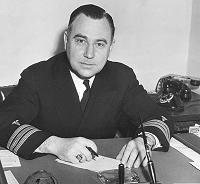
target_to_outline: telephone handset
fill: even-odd
[[[190,101],[191,97],[191,89],[194,89],[199,87],[200,83],[200,79],[190,77],[186,76],[177,75],[173,74],[169,74],[160,78],[156,86],[156,92],[159,98],[159,104],[168,108],[173,111],[183,111],[184,109],[184,107],[183,102],[187,102]]]

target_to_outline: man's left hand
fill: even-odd
[[[137,168],[140,166],[141,163],[143,166],[146,166],[147,164],[146,152],[143,139],[140,137],[138,137],[134,139],[128,142],[129,143],[123,146],[123,147],[117,156],[116,159],[121,160],[121,161],[126,167],[131,168],[133,165],[136,169]]]

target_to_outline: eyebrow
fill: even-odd
[[[76,36],[75,34],[73,38],[81,37],[82,38],[87,39],[88,37],[84,35],[80,34],[76,34]],[[103,38],[102,39],[98,39],[96,40],[97,42],[101,41],[105,43],[106,44],[107,44],[107,40]]]
[[[105,43],[106,44],[107,44],[107,40],[105,39],[97,39],[97,42],[101,41]]]
[[[81,34],[76,34],[76,36],[75,34],[73,38],[80,37],[86,39],[88,39],[86,38],[88,37]]]

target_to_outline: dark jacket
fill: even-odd
[[[105,138],[110,138],[114,136],[119,126],[119,118],[122,113],[126,115],[137,128],[139,125],[139,121],[145,121],[144,125],[145,131],[151,132],[158,137],[164,149],[167,150],[169,146],[170,132],[172,130],[170,122],[165,117],[162,111],[151,99],[143,88],[138,82],[132,69],[125,65],[120,63],[108,61],[102,70],[96,76],[91,89],[91,95],[84,113],[82,113],[78,96],[76,89],[69,71],[70,65],[65,52],[63,52],[53,57],[48,60],[37,63],[29,67],[22,72],[18,85],[6,99],[0,107],[0,144],[22,157],[29,158],[35,149],[45,140],[51,135],[55,135],[61,137],[71,137],[82,136],[90,139]]]

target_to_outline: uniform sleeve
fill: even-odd
[[[168,151],[169,147],[169,142],[171,137],[173,133],[173,122],[172,118],[168,116],[164,109],[155,103],[150,97],[144,89],[142,85],[140,85],[133,71],[129,73],[129,84],[127,88],[124,96],[123,105],[123,109],[126,114],[133,120],[132,123],[138,127],[136,134],[140,134],[141,133],[140,124],[143,123],[144,131],[147,132],[151,133],[157,137],[160,143],[161,147],[156,148],[163,151]]]
[[[28,159],[32,158],[32,154],[37,147],[51,135],[48,133],[41,130],[33,125],[32,122],[38,115],[39,109],[39,100],[37,96],[36,87],[36,82],[32,76],[27,72],[22,73],[22,74],[18,84],[13,90],[6,98],[0,106],[0,146],[8,149],[19,156],[23,158]]]

